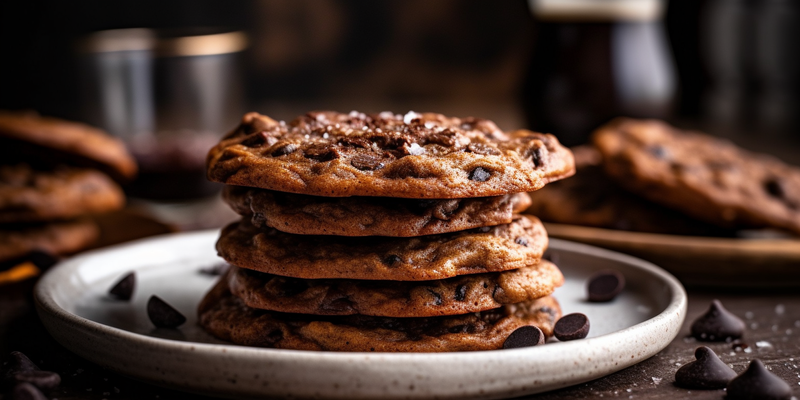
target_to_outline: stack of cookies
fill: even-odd
[[[0,111],[0,201],[0,263],[22,261],[30,252],[39,251],[55,256],[74,253],[90,246],[99,235],[98,227],[87,215],[117,210],[125,204],[124,194],[114,179],[129,180],[136,175],[136,164],[121,142],[90,126],[52,118],[41,117],[34,113]]]
[[[216,337],[243,345],[293,349],[341,351],[424,352],[501,349],[509,335],[520,327],[535,326],[550,336],[561,309],[550,295],[564,280],[557,266],[541,258],[547,246],[547,234],[537,217],[516,214],[530,206],[528,192],[574,173],[573,157],[553,136],[526,131],[502,132],[489,120],[449,118],[438,114],[377,114],[317,112],[302,116],[287,124],[256,113],[246,114],[240,126],[209,152],[208,175],[212,181],[225,183],[224,200],[244,218],[224,228],[217,243],[218,252],[232,266],[199,305],[200,324]]]

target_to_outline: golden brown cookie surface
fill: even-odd
[[[466,275],[442,280],[415,282],[347,280],[309,280],[276,276],[234,267],[229,276],[229,285],[234,295],[252,308],[291,313],[323,315],[351,315],[355,314],[390,317],[423,317],[472,313],[535,299],[549,295],[559,286],[563,285],[563,277],[557,266],[543,259],[538,265],[504,272]]]
[[[213,181],[234,185],[328,197],[368,196],[414,198],[463,198],[495,196],[537,190],[549,182],[571,175],[574,171],[572,155],[554,136],[526,131],[502,132],[490,121],[471,118],[459,119],[431,113],[398,115],[387,113],[368,115],[359,113],[311,112],[287,124],[256,113],[245,114],[240,126],[224,138],[208,155],[208,177]]]
[[[491,310],[463,315],[421,318],[397,318],[375,317],[358,315],[333,317],[279,313],[254,309],[247,306],[229,291],[226,280],[222,279],[205,297],[198,308],[199,322],[204,329],[216,337],[241,345],[287,349],[366,352],[432,352],[488,350],[501,349],[506,338],[517,328],[528,325],[538,326],[547,336],[552,335],[553,326],[561,314],[559,304],[550,296],[533,301],[510,305]]]
[[[788,230],[800,235],[800,168],[790,166],[770,156],[753,153],[740,148],[727,141],[698,133],[679,130],[660,121],[647,120],[618,119],[597,130],[593,137],[594,144],[602,154],[606,173],[627,189],[660,204],[679,210],[698,219],[729,228],[751,228],[770,227]]]
[[[51,171],[37,171],[24,164],[0,166],[0,223],[12,223],[70,219],[86,214],[107,212],[119,209],[124,205],[125,197],[120,187],[104,174],[98,171],[61,166]]]
[[[302,195],[236,186],[226,186],[223,192],[223,198],[238,214],[251,218],[253,224],[259,227],[271,227],[284,232],[307,235],[370,236],[384,236],[407,237],[445,233],[512,222],[513,215],[523,211],[530,205],[530,197],[524,193],[484,198],[456,199],[405,199],[374,197],[323,197]]]
[[[548,242],[547,235],[540,221],[535,217],[516,216],[512,223],[458,232],[409,238],[371,237],[304,236],[288,234],[272,229],[261,229],[244,220],[224,228],[216,247],[220,256],[232,264],[240,267],[282,276],[309,279],[421,280],[443,279],[459,275],[510,270],[535,265],[539,262]]]

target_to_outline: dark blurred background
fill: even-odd
[[[565,119],[573,121],[584,113],[595,113],[581,126],[571,126],[553,115],[591,95],[587,80],[607,81],[615,77],[601,71],[611,49],[580,40],[585,33],[553,31],[553,24],[574,25],[574,21],[535,18],[527,1],[449,0],[274,0],[252,1],[237,0],[36,1],[4,2],[0,6],[0,109],[35,109],[44,114],[86,121],[80,105],[81,81],[76,43],[92,31],[126,28],[220,27],[247,32],[250,47],[238,56],[245,90],[244,107],[286,120],[309,109],[421,111],[435,111],[460,116],[472,115],[495,119],[502,128],[530,127],[559,134],[574,129],[564,141],[573,145],[588,134],[588,127],[627,110],[622,105],[599,111],[577,109]],[[799,123],[800,113],[800,47],[800,4],[789,0],[671,0],[655,28],[666,36],[666,71],[672,71],[676,82],[667,103],[657,110],[629,112],[643,116],[660,116],[682,126],[701,128],[715,134],[733,137],[755,147],[775,148],[779,153],[800,143]],[[593,102],[615,103],[613,87]],[[571,90],[561,101],[551,101],[548,86],[556,94]],[[634,42],[643,34],[628,32]],[[230,118],[225,125],[234,127],[237,118]],[[602,38],[602,29],[587,35]],[[634,58],[641,53],[634,49],[627,55]],[[564,70],[577,76],[558,76]],[[584,70],[570,72],[576,65]],[[653,69],[645,63],[638,68]]]

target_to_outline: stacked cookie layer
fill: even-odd
[[[0,111],[0,217],[0,262],[21,259],[34,250],[56,255],[72,254],[89,246],[99,235],[97,225],[85,216],[119,209],[124,205],[125,197],[120,187],[111,177],[123,180],[132,179],[136,172],[136,164],[122,143],[99,130],[82,124],[25,113]]]
[[[538,218],[516,215],[531,204],[527,193],[575,172],[571,153],[550,136],[526,131],[504,133],[488,120],[448,118],[438,114],[374,115],[322,112],[306,114],[287,124],[253,113],[246,115],[241,125],[209,152],[209,179],[230,185],[223,191],[226,202],[244,218],[224,229],[217,244],[218,253],[233,266],[199,305],[200,324],[213,335],[239,344],[280,348],[343,351],[410,351],[421,352],[501,349],[506,338],[517,328],[534,324],[549,336],[561,311],[550,295],[564,280],[555,264],[541,260],[548,238]]]

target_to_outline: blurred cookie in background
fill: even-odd
[[[800,168],[788,165],[774,157],[745,150],[728,141],[697,132],[681,130],[658,120],[641,120],[618,118],[598,129],[593,135],[593,143],[602,156],[604,173],[622,187],[653,202],[715,225],[732,229],[751,229],[772,228],[800,234]]]
[[[576,174],[572,177],[548,185],[538,191],[529,193],[533,202],[526,212],[538,216],[542,221],[583,226],[641,232],[687,235],[714,236],[734,236],[734,230],[720,228],[687,216],[679,212],[659,205],[625,190],[608,177],[603,170],[601,154],[592,145],[582,145],[571,148],[576,161]]]
[[[135,161],[121,142],[102,131],[84,124],[53,118],[40,116],[34,112],[13,112],[0,110],[0,263],[6,261],[25,262],[29,254],[49,254],[55,259],[60,256],[73,254],[91,247],[102,233],[93,216],[122,209],[125,204],[125,196],[117,181],[126,182],[135,177],[137,169]]]

